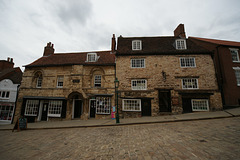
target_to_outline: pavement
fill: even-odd
[[[240,115],[240,106],[239,108],[229,109],[227,109],[222,111],[208,112],[198,112],[188,113],[176,115],[165,115],[153,117],[149,117],[133,118],[120,119],[120,123],[116,124],[116,120],[114,119],[99,119],[77,120],[72,120],[54,121],[50,121],[48,122],[44,121],[32,123],[28,123],[27,125],[27,129],[31,130],[44,129],[60,129],[75,128],[79,128],[100,127],[115,126],[132,125],[143,124],[164,123],[176,122],[187,121],[194,121],[198,120],[217,119],[224,118],[239,117]],[[12,130],[14,126],[14,124],[0,124],[0,131],[3,130]]]

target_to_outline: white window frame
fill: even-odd
[[[94,87],[100,87],[98,88],[102,87],[102,83],[101,85],[102,80],[102,76],[100,75],[94,75]],[[100,85],[101,86],[96,86],[96,85]]]
[[[39,76],[37,79],[36,88],[41,88],[42,86],[42,80],[43,80],[42,76]]]
[[[186,40],[184,39],[178,39],[175,41],[176,45],[176,49],[178,50],[182,50],[187,49],[186,44]]]
[[[192,99],[191,101],[192,107],[192,111],[209,111],[209,100],[207,99]],[[202,106],[205,104],[207,106]]]
[[[183,78],[182,81],[182,89],[199,89],[198,84],[198,79],[196,78]],[[197,81],[196,82],[197,87],[194,87],[193,83],[196,83],[193,81]],[[184,82],[185,84],[188,83],[192,83],[187,85],[188,86],[184,85]],[[190,87],[191,86],[193,87]]]
[[[230,48],[231,58],[232,56],[232,62],[240,62],[239,58],[238,49],[234,48]],[[233,54],[236,54],[237,60],[233,60]]]
[[[97,54],[95,53],[88,53],[87,56],[87,60],[85,61],[90,62],[96,62],[97,60]]]
[[[240,71],[240,67],[233,67],[234,70],[237,83],[237,86],[240,86]],[[239,73],[235,73],[238,72],[239,72]]]
[[[147,90],[147,80],[145,79],[133,79],[135,80],[131,80],[131,86],[132,90]],[[138,86],[138,84],[141,84],[141,83],[143,84]],[[144,84],[146,85],[143,85]]]
[[[111,97],[96,97],[96,114],[110,114],[111,112]]]
[[[10,97],[10,91],[9,91],[4,90],[0,91],[0,99],[9,99]],[[7,95],[8,95],[8,96],[7,97]]]
[[[183,68],[195,68],[196,66],[195,58],[193,57],[180,57],[180,67]]]
[[[132,43],[132,50],[142,50],[142,41],[140,40],[133,40]]]
[[[61,117],[63,102],[64,101],[55,100],[51,100],[50,102],[49,100],[48,109],[48,117]]]
[[[37,116],[38,112],[39,104],[39,100],[27,100],[26,102],[25,111],[24,115],[29,116]]]
[[[122,102],[123,106],[122,104],[122,110],[125,111],[134,111],[141,112],[141,99],[123,99]],[[131,103],[131,101],[135,101],[135,103]],[[134,105],[136,104],[140,105],[138,106]],[[130,102],[127,102],[128,101]],[[136,109],[137,108],[139,109]]]
[[[145,58],[132,58],[131,61],[131,68],[145,68]]]
[[[64,82],[64,76],[57,76],[57,88],[63,88]]]

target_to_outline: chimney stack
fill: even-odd
[[[184,28],[184,24],[179,24],[178,26],[174,31],[174,35],[175,37],[186,38],[185,29]]]
[[[1,60],[0,63],[0,70],[12,68],[14,67],[13,58],[8,57],[7,60]]]
[[[111,51],[113,54],[116,50],[116,43],[115,34],[113,34],[111,47]]]
[[[43,57],[44,56],[48,56],[54,54],[54,47],[53,49],[54,45],[53,43],[52,45],[50,41],[48,44],[47,42],[47,45],[44,49]]]

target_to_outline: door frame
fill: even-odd
[[[151,102],[152,104],[151,98],[142,98],[141,101],[141,114],[142,118],[144,116],[152,116],[152,106]],[[150,114],[151,115],[144,115],[143,108],[144,105],[143,104],[145,100],[148,104],[149,102],[150,107],[150,111],[149,108],[147,108]]]
[[[96,101],[96,99],[90,99],[89,102],[89,118],[91,118],[91,101]],[[95,107],[95,116],[96,114],[96,105]]]
[[[72,119],[75,119],[74,115],[75,107],[75,101],[77,100],[81,100],[82,105],[81,106],[81,113],[83,113],[83,100],[81,99],[73,99],[72,110]]]
[[[171,99],[172,101],[171,90],[169,89],[161,89],[163,90],[158,90],[158,94],[159,104],[158,103],[159,107],[159,113],[169,113],[167,112],[171,113],[172,112],[172,108]],[[168,101],[167,102],[169,106],[167,109],[171,110],[169,111],[161,111],[160,104],[160,93],[167,93],[168,94],[167,97],[168,95],[167,99]]]

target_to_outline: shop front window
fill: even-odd
[[[111,104],[110,97],[96,97],[96,114],[110,114]]]

